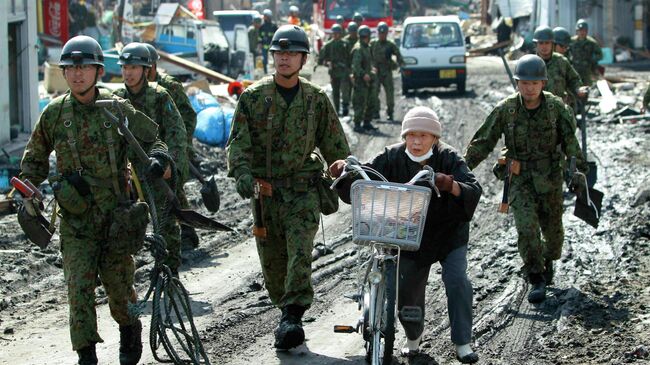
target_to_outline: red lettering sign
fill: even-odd
[[[68,0],[43,0],[43,31],[45,34],[58,39],[63,43],[67,41],[69,36],[68,31]]]

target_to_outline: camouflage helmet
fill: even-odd
[[[304,30],[297,25],[282,25],[274,34],[271,42],[270,51],[295,51],[305,53],[310,53],[308,37]]]
[[[539,56],[530,54],[524,56],[520,58],[516,65],[514,75],[514,80],[529,81],[548,80],[547,75],[547,71],[545,62]]]
[[[378,25],[377,29],[378,33],[387,33],[389,30],[389,28],[388,24],[382,21],[383,22],[379,22]]]
[[[336,19],[336,23],[337,23],[341,25],[343,24],[345,20],[343,16],[341,15],[337,15]]]
[[[356,32],[358,31],[359,27],[357,23],[353,21],[351,21],[350,23],[349,21],[347,28],[347,32],[351,33]]]
[[[84,65],[95,65],[104,66],[104,58],[102,48],[96,40],[88,36],[81,35],[72,38],[66,42],[62,49],[59,65],[61,66]]]
[[[358,32],[358,36],[361,38],[366,37],[370,37],[371,33],[371,31],[369,27],[365,25],[363,25],[359,27]]]
[[[339,24],[335,24],[331,27],[331,31],[334,33],[342,33],[343,31],[343,27]]]
[[[352,19],[354,19],[352,20],[358,24],[361,24],[363,22],[364,18],[362,14],[358,12],[355,12]]]
[[[551,28],[547,26],[540,26],[535,29],[533,37],[533,41],[536,42],[547,42],[545,41],[552,42],[553,40],[553,32]]]
[[[122,50],[119,57],[117,64],[120,65],[138,65],[147,67],[151,66],[150,60],[151,56],[149,51],[145,44],[137,42],[133,42],[126,45]]]
[[[568,30],[562,27],[557,27],[553,29],[553,38],[554,43],[558,44],[565,47],[569,45],[571,39],[571,35],[568,31]]]
[[[584,19],[580,19],[576,22],[576,26],[575,29],[578,30],[584,29],[588,30],[589,28],[588,22]]]
[[[155,65],[160,58],[160,57],[155,47],[152,45],[148,43],[143,43],[146,47],[149,52],[150,58],[150,62],[149,60],[150,65]]]

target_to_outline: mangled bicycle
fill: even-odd
[[[380,173],[369,167],[361,165],[355,157],[351,156],[346,159],[346,166],[342,175],[333,182],[332,189],[344,178],[357,174],[363,178],[353,182],[350,191],[350,197],[352,209],[353,242],[366,248],[358,250],[359,273],[356,293],[347,297],[355,301],[362,314],[355,326],[335,325],[334,332],[340,333],[362,333],[365,342],[366,360],[373,365],[386,365],[391,364],[395,335],[396,301],[399,289],[398,284],[399,260],[401,251],[417,251],[420,245],[432,189],[427,187],[413,185],[417,182],[424,181],[429,182],[439,198],[440,194],[434,183],[435,172],[427,165],[406,184],[388,182]],[[415,317],[422,318],[418,307],[413,307],[414,311],[402,310],[402,318]],[[369,173],[381,180],[370,180]]]

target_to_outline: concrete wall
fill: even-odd
[[[36,39],[37,41],[37,2],[32,0],[1,0],[0,5],[0,145],[10,141],[10,110],[20,106],[16,105],[10,105],[8,37],[9,24],[19,24],[19,33],[17,37],[19,42],[19,74],[18,96],[22,106],[20,112],[22,132],[30,133],[38,118],[38,73]]]

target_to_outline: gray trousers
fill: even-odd
[[[457,345],[463,345],[471,342],[472,330],[472,286],[466,274],[467,264],[467,244],[454,250],[440,263],[442,268],[442,278],[446,292],[452,342]],[[418,323],[403,321],[400,313],[399,318],[408,339],[414,340],[421,336],[424,329],[425,297],[425,291],[431,265],[419,265],[411,259],[400,258],[399,273],[399,284],[398,311],[404,306],[419,306],[422,310],[422,320]]]

